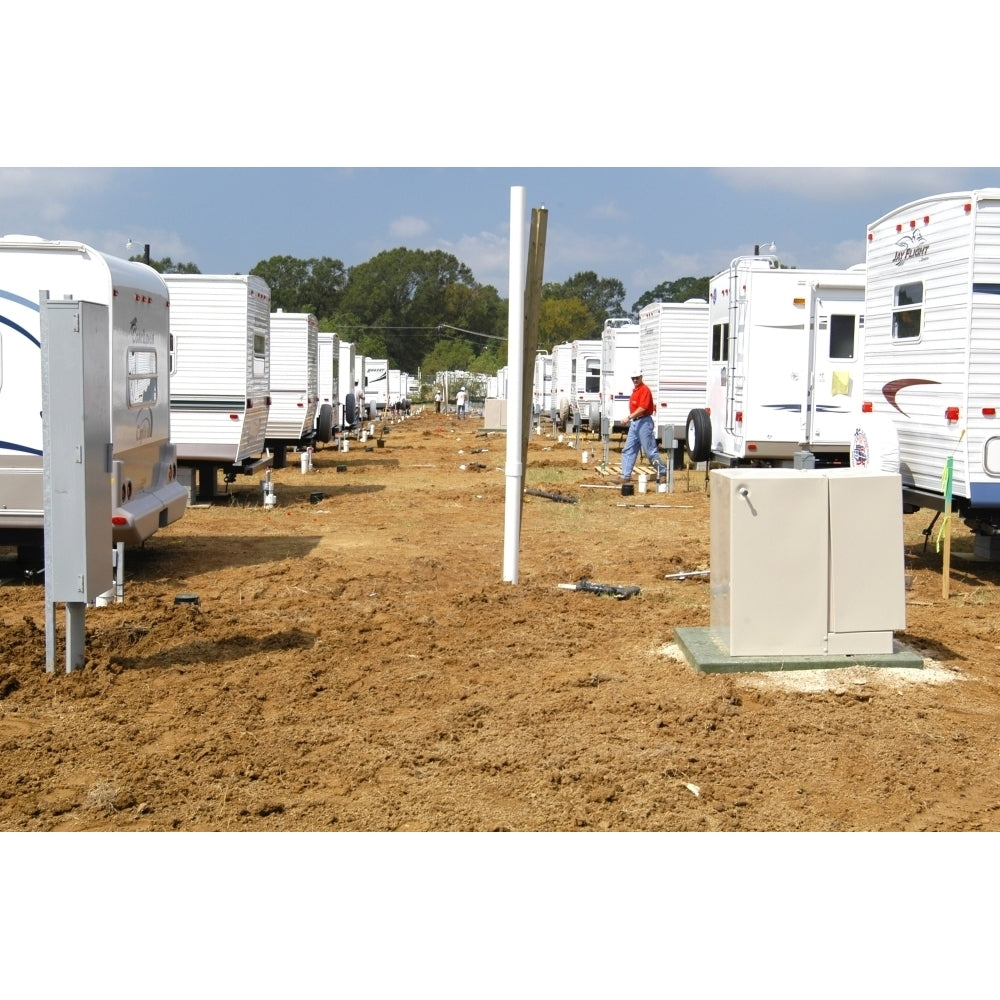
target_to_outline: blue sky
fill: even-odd
[[[511,187],[525,187],[527,209],[544,205],[548,211],[544,281],[562,281],[581,270],[619,279],[625,284],[627,305],[663,280],[717,273],[737,254],[752,252],[753,244],[773,241],[783,262],[800,267],[843,267],[864,261],[866,225],[888,212],[923,195],[1000,185],[1000,169],[704,168],[630,168],[552,167],[532,168],[364,167],[0,168],[0,226],[3,232],[78,239],[109,253],[127,257],[126,240],[150,244],[152,256],[195,262],[203,273],[245,273],[259,261],[277,255],[338,258],[348,266],[364,262],[379,251],[398,246],[451,252],[471,268],[477,279],[507,294]]]

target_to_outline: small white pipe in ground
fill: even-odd
[[[518,583],[519,536],[522,504],[523,481],[522,450],[522,407],[524,391],[521,374],[524,367],[524,301],[526,276],[525,253],[525,187],[512,187],[510,209],[509,310],[508,319],[508,372],[513,374],[509,380],[507,396],[505,521],[503,567],[503,581]]]

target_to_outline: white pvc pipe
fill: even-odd
[[[524,331],[525,243],[525,188],[511,187],[510,221],[509,302],[508,327],[508,373],[512,373],[507,386],[505,528],[504,541],[503,582],[518,583],[519,538],[523,491],[522,438]]]

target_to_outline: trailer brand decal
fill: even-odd
[[[138,329],[138,318],[134,316],[129,325],[129,330],[130,340],[135,343],[153,344],[154,340],[154,334],[148,331]]]
[[[911,234],[903,237],[896,242],[896,246],[902,248],[893,255],[893,262],[897,267],[909,260],[927,255],[931,245],[925,241],[919,231],[915,231]]]
[[[896,401],[896,397],[899,391],[906,388],[917,385],[932,385],[941,384],[934,380],[912,378],[910,379],[901,379],[890,381],[883,386],[882,393],[887,402],[903,415],[908,416],[901,408]]]
[[[137,416],[136,433],[136,440],[140,442],[151,439],[153,434],[153,415],[151,409],[145,408],[140,410]]]

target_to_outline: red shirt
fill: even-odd
[[[634,389],[630,397],[629,404],[629,413],[631,414],[641,407],[644,412],[639,416],[648,416],[652,414],[654,408],[651,391],[645,383],[639,383]]]

